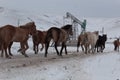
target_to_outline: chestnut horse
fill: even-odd
[[[28,44],[27,39],[28,41],[29,35],[30,35],[34,34],[36,31],[36,26],[34,22],[30,22],[26,24],[19,27],[16,27],[12,25],[7,25],[3,26],[1,30],[0,31],[0,42],[3,44],[0,44],[0,47],[3,48],[1,49],[5,51],[6,58],[12,58],[8,55],[7,50],[7,48],[9,48],[9,52],[12,52],[10,51],[12,43],[15,42],[20,42],[21,47],[22,48],[18,50],[26,57],[28,57],[28,56],[25,52],[28,48],[29,47]],[[8,54],[13,55],[11,53]]]
[[[36,34],[32,35],[33,43],[33,49],[35,53],[36,54],[37,54],[39,50],[38,47],[41,42],[42,48],[40,50],[42,51],[44,47],[45,41],[45,37],[47,33],[47,31],[43,31],[37,30]]]
[[[65,48],[65,52],[67,55],[66,43],[69,37],[69,35],[73,35],[72,29],[72,25],[68,25],[70,24],[66,25],[60,28],[55,27],[51,27],[47,32],[47,33],[45,41],[45,57],[47,57],[49,44],[52,38],[54,43],[55,41],[55,46],[54,46],[57,53],[57,55],[58,55],[62,56],[62,52],[63,48]],[[60,52],[59,54],[59,52],[57,48],[57,47],[60,43],[60,41],[62,46]]]
[[[114,45],[114,49],[115,51],[119,51],[119,49],[120,43],[118,38],[117,41],[116,39],[113,43]]]

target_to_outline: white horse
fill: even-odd
[[[85,52],[87,55],[87,53],[92,51],[93,54],[95,51],[95,46],[98,39],[98,33],[99,35],[98,31],[94,31],[96,32],[85,32],[84,34],[85,38],[84,36],[85,40],[84,38],[85,43],[84,41],[85,45],[84,43],[85,48]]]

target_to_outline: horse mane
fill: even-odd
[[[67,30],[73,27],[71,26],[73,25],[68,24],[66,25],[61,27],[61,29],[63,29]]]
[[[107,40],[107,34],[103,34],[103,37],[106,42]]]
[[[35,25],[35,23],[33,22],[29,22],[24,25],[21,25],[18,27],[26,29],[30,27],[28,26]]]

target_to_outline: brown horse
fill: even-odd
[[[32,35],[33,43],[33,49],[36,55],[38,52],[38,47],[41,42],[42,47],[41,50],[42,51],[43,50],[45,42],[45,37],[47,33],[47,31],[43,31],[37,30],[36,34]]]
[[[62,56],[62,52],[63,48],[65,48],[65,52],[67,55],[66,43],[67,39],[68,41],[69,35],[73,35],[72,29],[72,25],[68,25],[70,24],[63,26],[62,28],[52,27],[47,31],[46,39],[45,40],[45,57],[47,57],[49,44],[52,38],[54,43],[55,41],[55,46],[54,46],[57,53],[57,55],[58,55]],[[62,46],[60,52],[59,54],[59,52],[57,48],[57,47],[60,43],[60,41]]]
[[[118,38],[117,41],[116,39],[113,43],[114,45],[114,49],[115,51],[119,51],[119,49],[120,43]]]
[[[0,44],[0,46],[3,50],[4,49],[6,57],[6,58],[10,58],[10,57],[7,53],[7,48],[8,48],[10,53],[8,54],[12,55],[10,50],[11,48],[12,43],[15,42],[20,42],[21,48],[19,51],[26,57],[28,57],[26,53],[25,52],[28,48],[29,47],[28,44],[27,39],[28,41],[29,35],[30,35],[34,34],[36,31],[36,26],[34,22],[30,22],[26,24],[19,27],[16,27],[12,25],[7,25],[3,26],[0,32],[0,42],[3,44]]]

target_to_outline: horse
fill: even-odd
[[[72,25],[68,24],[60,28],[54,27],[50,27],[52,28],[48,29],[47,34],[45,40],[45,57],[47,57],[49,44],[52,38],[53,39],[54,44],[55,42],[54,47],[56,51],[57,55],[62,56],[62,52],[64,47],[65,49],[65,54],[67,54],[66,43],[69,38],[70,35],[73,35],[72,29]],[[61,42],[61,49],[59,54],[59,52],[57,48],[57,47]]]
[[[103,52],[103,51],[105,48],[105,43],[107,40],[107,36],[108,35],[104,34],[101,36],[100,34],[96,43],[95,49],[96,47],[97,51],[98,52]]]
[[[85,38],[84,34],[85,33],[81,34],[78,36],[77,43],[77,52],[79,52],[79,46],[81,46],[83,52],[84,50]]]
[[[13,42],[20,42],[21,48],[19,50],[25,57],[29,57],[28,56],[25,52],[29,47],[28,44],[27,39],[28,41],[29,35],[33,35],[36,31],[36,26],[34,22],[28,22],[30,23],[26,23],[25,25],[22,25],[18,27],[16,27],[12,25],[7,25],[3,26],[1,30],[0,31],[0,40],[1,38],[0,42],[2,42],[2,44],[0,44],[0,47],[4,47],[2,48],[5,52],[6,59],[7,58],[12,58],[9,56],[11,55],[12,56],[11,52],[10,54],[9,52],[10,55],[8,55],[7,50],[8,47],[10,53],[11,51],[10,50]]]
[[[95,53],[95,47],[98,37],[99,32],[97,31],[93,32],[85,32],[84,34],[85,38],[84,36],[85,43],[84,41],[85,51],[86,55],[87,53],[92,51],[92,53]]]
[[[114,45],[114,49],[115,51],[119,51],[119,46],[120,44],[119,39],[115,40],[113,43]]]
[[[38,47],[41,42],[42,48],[40,50],[42,51],[44,47],[45,41],[45,37],[47,33],[47,31],[45,31],[37,30],[36,34],[34,34],[32,35],[33,45],[33,49],[35,54],[38,54]]]

